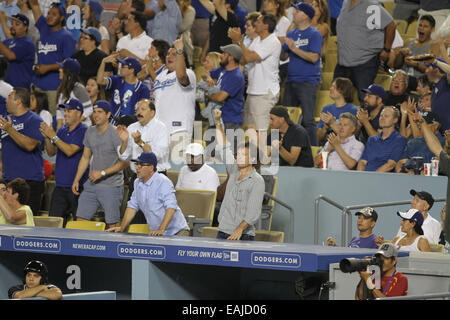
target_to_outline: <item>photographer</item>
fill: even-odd
[[[384,243],[375,254],[374,257],[380,259],[381,277],[381,286],[379,289],[375,287],[370,273],[366,271],[359,271],[361,280],[358,284],[355,293],[355,300],[370,300],[378,298],[401,296],[406,296],[408,291],[408,280],[406,276],[396,270],[397,258],[397,248],[391,243]]]

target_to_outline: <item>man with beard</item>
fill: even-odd
[[[242,50],[237,44],[231,44],[226,46],[222,46],[221,49],[223,52],[220,59],[220,67],[210,71],[211,78],[216,80],[217,85],[220,87],[220,92],[213,94],[207,96],[207,99],[220,103],[224,103],[224,105],[221,109],[222,113],[222,119],[224,123],[225,129],[238,129],[241,125],[243,121],[242,112],[243,105],[244,103],[243,96],[245,84],[244,76],[239,67],[239,62],[242,56]]]
[[[202,145],[198,143],[190,143],[186,149],[186,159],[187,165],[181,168],[176,185],[176,189],[183,189],[206,190],[217,191],[217,189],[220,184],[219,178],[216,171],[211,167],[204,163],[204,149]]]
[[[378,130],[380,129],[379,122],[380,115],[384,105],[383,100],[386,94],[384,88],[380,85],[376,84],[372,84],[366,89],[361,90],[366,93],[364,99],[364,106],[357,112],[358,126],[358,131],[361,130],[360,142],[365,143],[369,137],[378,134]]]
[[[8,60],[9,64],[5,77],[5,81],[12,85],[14,87],[22,87],[28,89],[30,88],[31,81],[33,73],[32,68],[34,63],[35,53],[35,47],[34,43],[27,35],[29,23],[29,19],[24,15],[19,13],[11,17],[11,23],[10,32],[13,37],[12,39],[7,39],[0,43],[0,53]]]
[[[400,117],[399,110],[391,106],[387,106],[380,112],[379,122],[379,126],[381,129],[381,133],[369,137],[365,149],[361,158],[358,163],[357,168],[358,171],[367,171],[390,172],[395,168],[396,164],[400,159],[403,151],[406,145],[406,140],[395,128],[396,122],[397,124]]]
[[[38,61],[34,68],[35,73],[31,82],[35,86],[34,90],[43,92],[47,95],[49,103],[49,111],[56,116],[57,89],[61,81],[59,78],[59,66],[56,62],[61,62],[68,58],[70,58],[75,51],[75,41],[70,32],[64,28],[66,15],[65,6],[57,2],[52,4],[45,19],[43,16],[37,0],[29,0],[30,5],[36,22],[36,27],[40,33],[40,39],[38,43]]]

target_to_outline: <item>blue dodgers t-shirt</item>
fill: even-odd
[[[242,123],[243,121],[242,110],[244,102],[243,97],[244,92],[245,82],[244,76],[239,67],[229,71],[228,71],[220,67],[219,68],[211,70],[210,74],[213,79],[217,79],[216,85],[220,87],[221,90],[226,92],[230,95],[225,101],[224,105],[221,109],[223,122],[234,123]]]
[[[334,116],[336,122],[338,122],[339,118],[342,113],[348,112],[356,116],[358,109],[356,106],[351,103],[348,103],[343,106],[338,108],[334,102],[333,104],[325,105],[327,106],[323,107],[322,112],[326,113],[329,112]],[[323,128],[324,126],[324,122],[320,119],[316,127]]]
[[[43,181],[44,179],[43,159],[41,150],[44,142],[44,138],[39,130],[42,119],[32,111],[28,111],[23,115],[17,117],[10,115],[12,121],[12,125],[19,133],[36,140],[40,141],[40,146],[30,152],[18,146],[9,135],[6,131],[1,131],[2,152],[3,172],[3,179],[9,181],[19,177],[26,180],[39,181]]]
[[[24,88],[29,89],[33,75],[33,66],[35,59],[35,46],[33,41],[28,37],[17,38],[7,39],[3,42],[10,50],[14,52],[16,59],[8,62],[9,65],[5,77],[5,81],[9,83],[14,87],[20,87]]]
[[[432,91],[431,100],[432,111],[438,114],[439,118],[439,121],[441,125],[440,132],[443,133],[450,128],[450,112],[449,108],[450,94],[450,85],[447,81],[447,77],[443,76],[441,80],[436,84]]]
[[[121,116],[126,114],[133,115],[135,114],[135,107],[138,101],[145,98],[150,99],[150,92],[149,88],[144,85],[139,79],[136,84],[129,84],[123,79],[118,75],[114,75],[107,78],[107,82],[106,89],[112,91],[112,97],[110,102],[112,107],[112,116],[115,117]]]
[[[57,135],[60,139],[66,143],[76,145],[80,147],[79,151],[70,157],[69,157],[58,148],[56,157],[55,172],[55,178],[56,186],[61,187],[71,187],[77,171],[79,162],[82,156],[84,147],[83,141],[87,128],[83,123],[80,123],[74,130],[70,131],[68,126],[64,126],[58,130]],[[87,169],[80,181],[80,186],[84,184],[88,177],[89,169]]]
[[[387,139],[383,140],[381,137],[382,133],[369,137],[365,149],[361,158],[361,160],[367,160],[366,171],[375,171],[389,160],[399,161],[404,150],[406,145],[407,141],[404,137],[400,135],[398,131],[395,130]]]
[[[375,242],[376,238],[376,234],[373,234],[368,237],[360,237],[359,235],[352,238],[350,242],[349,247],[356,248],[379,249]]]
[[[283,51],[289,52],[288,77],[286,82],[309,82],[315,84],[319,84],[320,80],[320,60],[319,58],[315,64],[311,63],[303,59],[291,51],[287,45],[288,44],[283,43],[282,48]],[[288,32],[286,37],[293,39],[296,47],[304,51],[318,53],[320,58],[323,40],[321,33],[316,29],[310,26],[304,30],[300,30],[297,28]]]
[[[64,29],[61,29],[57,31],[52,31],[51,29],[47,24],[46,20],[42,14],[35,25],[40,33],[40,39],[38,43],[38,64],[44,64],[46,65],[64,61],[66,58],[70,58],[75,51],[75,46],[76,44],[70,32]],[[44,90],[56,90],[61,82],[58,71],[52,71],[40,76],[34,73],[32,82],[38,87]]]

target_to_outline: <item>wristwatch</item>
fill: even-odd
[[[106,176],[106,174],[105,170],[103,170],[102,169],[101,174],[102,177]]]
[[[176,52],[176,54],[181,55],[182,55],[184,51],[180,49],[177,49]]]
[[[55,136],[51,139],[51,143],[54,144],[59,140],[61,139],[57,136]]]
[[[388,53],[390,53],[391,49],[389,49],[385,47],[382,49]]]

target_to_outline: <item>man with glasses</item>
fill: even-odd
[[[81,68],[79,76],[83,83],[86,84],[88,79],[92,77],[95,77],[103,59],[108,55],[97,47],[101,44],[101,36],[100,32],[97,28],[91,27],[86,29],[81,29],[80,44],[80,50],[75,53],[72,57],[77,60],[80,64]]]
[[[383,101],[385,105],[389,105],[396,106],[399,110],[402,103],[407,101],[410,96],[407,92],[408,86],[408,76],[406,72],[402,70],[395,70],[390,87],[390,89],[387,93]]]
[[[395,168],[396,164],[400,159],[407,142],[405,138],[397,131],[395,127],[399,120],[400,116],[400,111],[396,108],[391,106],[387,106],[380,112],[379,125],[381,129],[381,133],[370,137],[366,143],[366,147],[361,158],[358,163],[357,168],[358,171],[390,172]]]
[[[378,218],[378,214],[372,207],[366,207],[355,213],[355,216],[357,216],[357,228],[359,231],[359,235],[352,238],[348,246],[348,247],[359,248],[363,248],[376,249],[379,247],[376,243],[377,236],[372,232],[375,226]],[[325,243],[329,246],[338,246],[333,238],[334,237],[328,237]]]
[[[124,115],[130,115],[135,117],[136,105],[139,100],[150,98],[150,90],[137,78],[137,74],[141,71],[141,64],[135,57],[128,57],[124,59],[119,59],[119,53],[113,53],[102,60],[102,62],[97,73],[97,81],[98,85],[105,85],[107,90],[112,90],[111,109],[112,117],[111,121],[114,125],[120,117]],[[116,63],[120,63],[119,75],[115,75],[107,77],[104,76],[105,68],[105,63]]]
[[[125,232],[130,223],[139,209],[143,212],[150,229],[149,236],[168,236],[172,235],[183,236],[189,236],[189,227],[183,214],[178,206],[173,185],[168,177],[158,173],[157,168],[158,161],[156,155],[152,152],[143,152],[138,158],[130,160],[135,163],[137,178],[134,182],[134,189],[123,218],[121,225],[107,230],[109,232]]]

